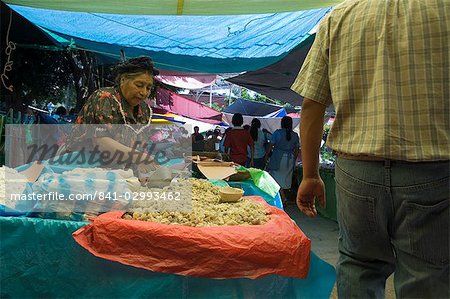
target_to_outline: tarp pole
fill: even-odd
[[[210,94],[209,103],[209,107],[212,108],[212,85],[210,85]]]

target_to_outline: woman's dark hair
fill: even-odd
[[[235,113],[232,118],[232,122],[233,126],[242,126],[243,122],[243,118],[242,114],[238,113]]]
[[[288,116],[284,116],[281,121],[281,128],[287,129],[286,130],[286,137],[289,142],[291,139],[291,135],[293,123],[292,122],[292,118]]]
[[[261,122],[257,118],[253,118],[251,124],[250,133],[254,141],[257,141],[258,137],[258,130],[261,126]]]
[[[56,109],[55,114],[61,116],[65,116],[67,114],[67,110],[64,106],[60,106]]]
[[[114,70],[116,74],[115,83],[118,87],[120,85],[120,81],[123,75],[131,74],[148,73],[151,75],[155,76],[159,74],[159,72],[154,66],[154,64],[151,58],[147,56],[139,56],[141,57],[132,58],[118,64],[115,66]]]

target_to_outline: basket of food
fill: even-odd
[[[244,193],[244,192],[242,189],[230,187],[222,187],[219,192],[220,196],[220,201],[223,202],[235,202],[239,201],[242,197]]]
[[[159,193],[158,200],[141,200],[133,202],[133,206],[124,211],[110,212],[96,217],[91,224],[86,225],[73,234],[76,242],[98,257],[136,267],[158,272],[190,276],[222,279],[227,278],[258,278],[273,274],[294,277],[305,278],[308,272],[310,253],[310,241],[284,211],[269,205],[261,197],[244,197],[233,203],[221,202],[221,189],[204,180],[187,180],[165,187],[161,190],[153,189],[144,193],[154,196]],[[185,211],[177,210],[169,211],[161,198],[166,193],[166,201],[179,203],[185,198],[191,197],[191,209]],[[169,194],[181,193],[179,200],[171,199]],[[232,193],[243,195],[232,189]]]

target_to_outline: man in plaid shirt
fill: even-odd
[[[326,144],[338,153],[336,169],[336,192],[338,201],[339,245],[340,256],[337,265],[337,279],[338,295],[343,298],[384,298],[385,281],[393,272],[396,294],[400,298],[449,298],[449,239],[450,79],[449,75],[450,65],[450,0],[348,0],[337,6],[322,22],[313,46],[292,88],[304,98],[301,120],[301,141],[303,160],[303,180],[298,190],[297,203],[301,211],[312,218],[317,214],[313,200],[317,197],[321,205],[325,205],[324,186],[318,172],[318,156],[323,127],[323,117],[326,106],[333,103],[336,110],[336,118]]]

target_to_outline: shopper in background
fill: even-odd
[[[199,133],[199,128],[198,126],[194,126],[194,132],[192,135],[192,150],[195,151],[204,151],[204,137],[203,135]]]
[[[230,154],[231,161],[244,166],[246,165],[247,157],[247,147],[251,147],[250,167],[253,167],[254,151],[254,143],[249,131],[244,129],[242,126],[243,122],[243,116],[239,113],[235,113],[232,118],[232,123],[234,127],[227,133],[226,138],[224,144],[225,148],[225,152]]]
[[[337,289],[339,298],[384,298],[386,279],[395,271],[394,282],[397,298],[449,298],[449,232],[450,88],[450,17],[450,1],[434,0],[365,0],[357,1],[351,0],[339,5],[322,21],[313,45],[292,88],[304,97],[301,119],[301,137],[303,160],[303,179],[298,191],[297,202],[299,209],[309,216],[316,216],[315,197],[323,207],[325,203],[324,185],[319,175],[318,157],[323,128],[323,119],[326,106],[333,104],[336,111],[336,118],[327,139],[327,145],[338,153],[335,176],[338,220],[340,232],[339,247],[340,256],[337,265]]]
[[[291,188],[292,182],[293,172],[297,155],[299,150],[299,135],[292,130],[293,123],[292,122],[292,118],[288,116],[284,116],[281,121],[281,129],[276,130],[272,135],[265,159],[267,160],[270,154],[271,154],[267,168],[272,177],[275,179],[280,186],[280,193],[283,203],[287,204],[286,191]]]
[[[224,145],[227,134],[233,129],[230,127],[228,127],[225,131],[220,142],[219,146],[219,150],[221,153],[225,153],[225,147]]]
[[[265,147],[267,140],[265,133],[261,130],[261,124],[260,119],[254,118],[251,123],[250,134],[253,140],[254,144],[254,168],[263,169],[265,168],[266,161],[265,157],[266,151],[266,147]],[[247,149],[247,167],[250,167],[251,148],[250,145]]]

